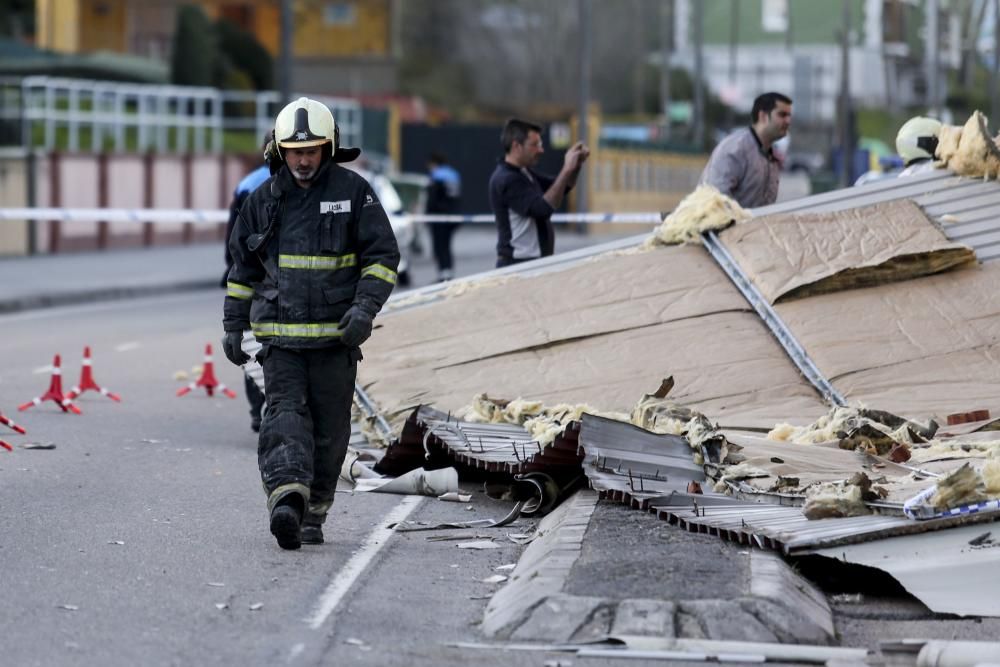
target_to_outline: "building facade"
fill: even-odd
[[[210,19],[225,18],[255,36],[277,61],[280,52],[282,0],[36,0],[36,42],[38,46],[66,53],[86,53],[101,50],[133,54],[169,62],[178,8],[185,4],[199,4]],[[298,91],[351,96],[390,93],[397,89],[397,0],[291,0],[293,21],[291,45],[293,87]]]

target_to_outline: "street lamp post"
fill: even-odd
[[[281,102],[282,106],[290,101],[293,88],[292,81],[292,58],[293,26],[294,20],[293,15],[292,0],[281,0],[280,31],[279,80],[279,89],[282,98]]]
[[[590,93],[591,51],[591,0],[578,0],[579,19],[580,23],[579,62],[580,84],[579,83],[578,137],[585,145],[589,144],[589,115]],[[587,178],[586,174],[576,183],[576,207],[578,212],[588,212],[588,197]]]

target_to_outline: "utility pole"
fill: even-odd
[[[664,0],[660,8],[660,36],[661,54],[660,91],[661,107],[664,118],[663,140],[667,140],[670,136],[671,123],[670,114],[671,97],[670,90],[670,59],[672,43],[673,17],[673,0]]]
[[[698,150],[704,149],[704,133],[705,129],[704,116],[705,111],[703,78],[704,74],[703,59],[703,17],[702,2],[697,1],[693,3],[694,13],[693,17],[694,27],[694,39],[695,43],[694,52],[694,105],[693,142]]]
[[[292,47],[294,36],[294,22],[292,0],[281,0],[280,31],[279,77],[279,89],[281,96],[281,106],[287,104],[291,99],[293,87],[292,62]]]
[[[737,48],[739,37],[739,31],[740,13],[738,0],[731,0],[730,15],[729,56],[729,72],[728,77],[731,90],[735,92],[737,85]],[[732,102],[727,105],[727,124],[728,128],[732,128],[734,122]]]
[[[841,158],[841,165],[839,181],[842,188],[850,185],[851,165],[853,161],[853,143],[851,137],[851,124],[852,106],[850,96],[850,61],[849,57],[851,20],[850,13],[850,4],[852,0],[842,0],[843,23],[841,31],[841,81],[839,119]]]
[[[938,0],[926,0],[925,4],[926,18],[926,30],[925,39],[926,47],[927,105],[929,113],[932,117],[938,117],[940,113],[939,104],[940,93],[939,88],[939,67],[938,36],[939,32],[938,21]]]
[[[580,81],[579,85],[578,132],[578,140],[589,146],[589,116],[590,94],[591,56],[591,0],[578,0],[579,21],[580,25],[579,54],[579,71]],[[587,175],[585,172],[575,185],[576,195],[576,207],[578,212],[583,213],[588,211],[588,200]]]
[[[1000,71],[1000,0],[993,0],[992,6],[994,23],[993,28],[994,51],[993,55],[994,61],[994,66],[990,72],[990,88],[991,110],[990,117],[1000,121],[1000,86],[998,86],[998,71]]]

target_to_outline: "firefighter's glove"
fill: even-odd
[[[372,332],[372,315],[359,305],[355,304],[351,306],[339,322],[339,327],[341,331],[341,342],[348,347],[358,347],[368,339]]]
[[[241,346],[243,335],[241,331],[226,331],[222,343],[223,348],[225,355],[229,361],[238,366],[241,366],[249,361],[250,357],[243,351]]]

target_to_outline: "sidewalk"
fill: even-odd
[[[225,266],[222,242],[195,245],[7,258],[0,258],[0,313],[52,306],[75,304],[197,289],[219,289]]]
[[[0,257],[0,313],[37,308],[170,293],[200,289],[219,289],[225,267],[223,243],[219,242],[188,245],[21,257]],[[466,225],[457,230],[453,240],[456,276],[464,276],[492,269],[495,265],[495,229],[489,225]],[[436,269],[431,255],[429,234],[421,234],[422,253],[410,253],[412,288],[428,285],[436,280]],[[557,250],[563,252],[616,238],[611,234],[579,235],[567,230],[557,230]]]

